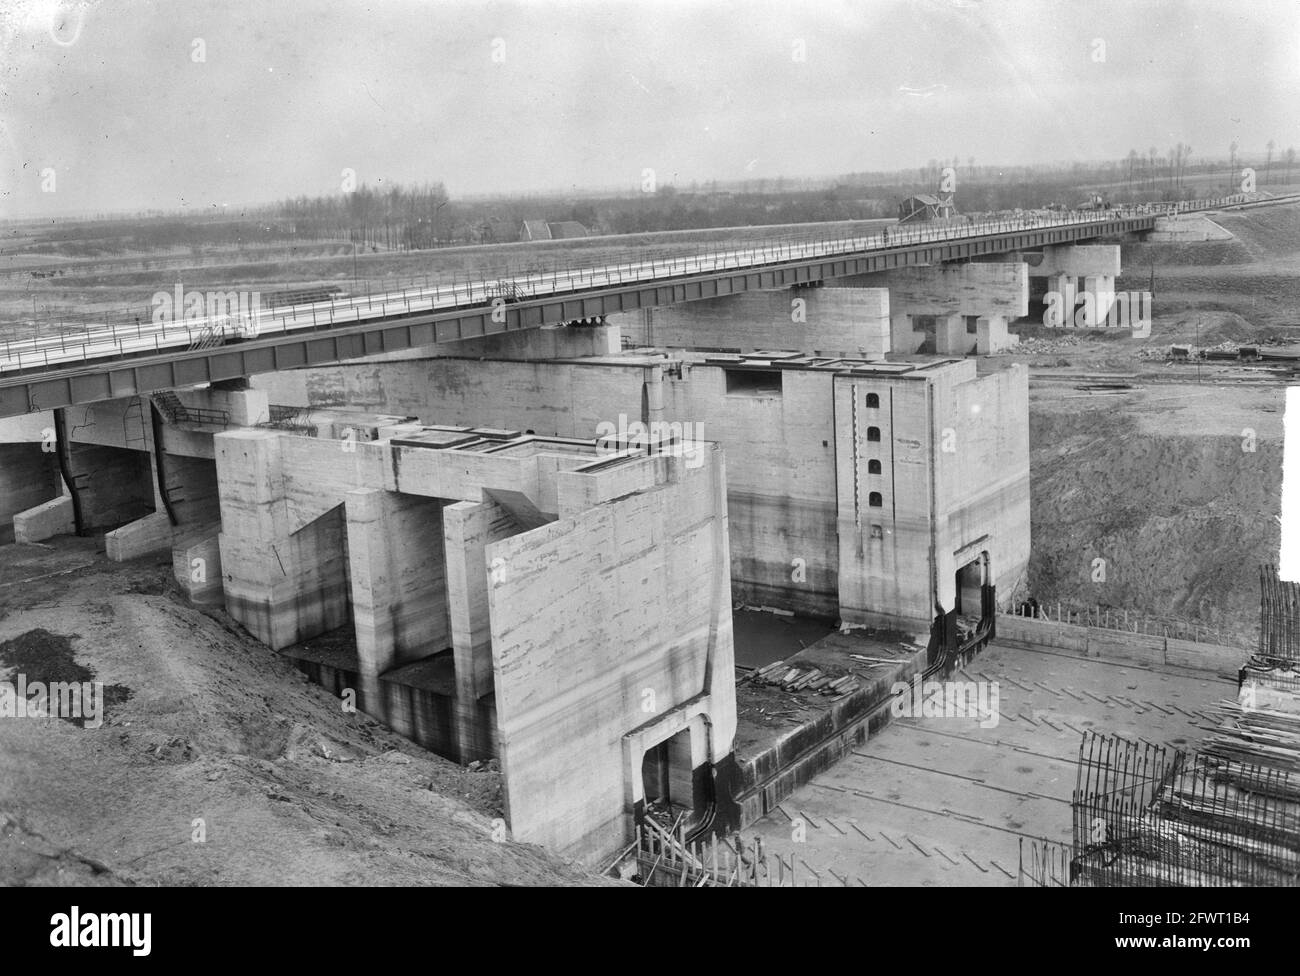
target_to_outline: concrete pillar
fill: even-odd
[[[226,412],[233,426],[249,427],[270,421],[268,394],[264,390],[207,388],[203,390],[187,392],[183,399],[189,405],[201,408]]]
[[[1047,287],[1044,299],[1044,324],[1059,328],[1075,328],[1075,310],[1078,293],[1078,282],[1075,276],[1063,274],[1055,274],[1047,278]]]
[[[996,354],[1008,351],[1018,345],[1019,336],[1009,333],[1007,319],[1002,316],[984,316],[977,319],[976,353],[982,355]]]
[[[965,316],[957,314],[937,316],[936,321],[936,330],[935,353],[939,355],[962,356],[975,350],[975,336],[968,334]]]
[[[345,624],[349,615],[346,554],[347,535],[341,506],[328,511],[289,536],[284,532],[292,517],[285,498],[281,435],[272,431],[230,431],[214,437],[223,526],[219,542],[227,611],[261,641],[277,650]]]
[[[641,418],[647,425],[664,419],[664,394],[663,369],[657,365],[643,369],[643,401]]]
[[[461,502],[443,509],[443,518],[447,573],[448,606],[456,677],[456,705],[459,758],[465,761],[492,755],[492,718],[483,700],[494,691],[491,628],[488,593],[491,569],[485,555],[485,546],[518,533],[520,529],[511,514],[488,498],[483,503]]]
[[[1061,296],[1066,320],[1060,327],[1102,327],[1115,300],[1115,280],[1121,271],[1121,246],[1108,245],[1062,245],[1045,247],[1040,262],[1029,265],[1030,277],[1047,279],[1047,293]],[[1087,300],[1095,311],[1093,322],[1087,323],[1081,314],[1076,320],[1076,306],[1082,306],[1084,294],[1092,296]],[[1045,297],[1044,308],[1049,303]]]
[[[1096,328],[1106,327],[1107,318],[1115,301],[1115,277],[1108,275],[1091,275],[1083,277],[1080,290],[1080,297],[1089,309],[1085,322],[1087,327]]]
[[[488,581],[491,568],[487,565],[484,553],[486,545],[510,536],[513,519],[493,501],[479,503],[464,502],[451,505],[444,510],[444,530],[452,643],[455,656],[458,694],[463,697],[476,699],[491,692],[493,686],[490,623],[488,612]]]
[[[400,664],[420,659],[447,648],[450,643],[440,501],[373,488],[347,491],[345,505],[352,606],[363,692],[368,703],[377,702],[378,677]]]
[[[891,316],[891,348],[894,353],[900,355],[910,355],[916,353],[921,347],[925,340],[925,334],[914,330],[913,319],[911,314],[894,312]]]

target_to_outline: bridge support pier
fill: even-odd
[[[223,520],[219,541],[227,611],[261,641],[277,650],[343,625],[349,618],[346,545],[347,531],[342,506],[336,506],[290,533],[295,516],[288,508],[283,485],[282,439],[274,432],[244,431],[231,435],[217,451],[217,471],[222,490]]]
[[[1121,270],[1121,245],[1071,245],[1045,247],[1040,262],[1028,266],[1033,285],[1034,304],[1036,309],[1047,309],[1048,295],[1055,292],[1064,312],[1064,320],[1059,326],[1069,328],[1076,326],[1075,305],[1088,299],[1094,311],[1094,322],[1103,326],[1115,301],[1115,281]]]
[[[1009,321],[1028,313],[1029,285],[1024,263],[953,264],[908,268],[845,280],[874,282],[888,287],[893,352],[906,355],[922,352],[951,356],[986,355],[1012,348],[1018,340],[1006,330]]]

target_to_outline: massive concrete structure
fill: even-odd
[[[609,855],[631,840],[632,814],[644,800],[645,756],[663,757],[685,805],[735,823],[727,811],[735,714],[725,479],[721,450],[700,441],[664,445],[654,453],[601,454],[591,441],[519,436],[517,432],[409,425],[385,427],[375,443],[329,440],[268,431],[233,431],[215,437],[223,519],[221,551],[228,611],[271,647],[284,648],[354,620],[356,655],[323,659],[297,650],[308,670],[338,690],[354,689],[356,705],[438,752],[463,760],[500,756],[512,835],[586,859]]]
[[[673,425],[724,446],[728,456],[732,594],[737,601],[861,624],[927,630],[940,606],[949,614],[956,606],[956,573],[973,561],[981,565],[982,584],[998,587],[1006,599],[1025,582],[1029,555],[1027,370],[1021,365],[978,378],[973,360],[888,363],[783,355],[778,356],[632,355],[552,362],[485,361],[442,358],[382,365],[341,366],[254,379],[276,401],[389,408],[421,419],[529,429],[551,436],[588,438],[635,423]]]

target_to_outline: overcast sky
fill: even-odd
[[[691,0],[485,2],[408,0],[0,0],[0,216],[151,207],[204,208],[339,191],[345,167],[363,181],[444,181],[452,196],[579,187],[637,187],[649,167],[661,183],[813,175],[916,166],[939,157],[1003,164],[1113,158],[1186,141],[1197,158],[1224,157],[1234,138],[1247,151],[1300,144],[1300,5],[1292,0],[1205,2],[1050,0],[790,0],[782,3]]]

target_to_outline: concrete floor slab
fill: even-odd
[[[837,765],[817,776],[744,832],[761,837],[767,850],[794,864],[798,883],[832,885],[1015,886],[1021,838],[1069,843],[1071,832],[1071,795],[1075,785],[1078,748],[1084,730],[1092,729],[1184,748],[1193,747],[1215,723],[1215,703],[1235,696],[1235,684],[1215,675],[1175,668],[1159,669],[993,644],[955,679],[998,683],[998,721],[995,725],[975,717],[899,717]]]

